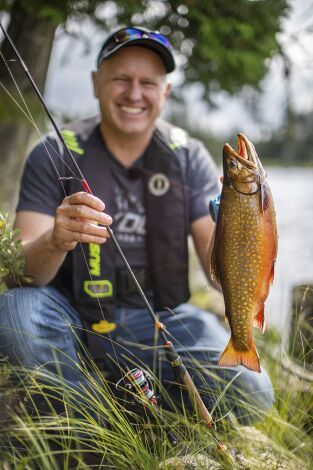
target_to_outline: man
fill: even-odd
[[[79,362],[77,341],[86,342],[88,349],[111,379],[118,380],[123,372],[137,364],[151,369],[157,364],[156,371],[166,385],[173,380],[173,373],[156,346],[154,330],[142,301],[132,283],[121,258],[109,236],[106,226],[111,226],[116,238],[140,281],[149,300],[172,335],[177,348],[185,360],[210,409],[225,386],[240,371],[223,402],[222,412],[232,409],[243,422],[256,417],[256,412],[247,411],[247,403],[260,411],[266,411],[273,404],[273,391],[267,373],[256,374],[241,368],[217,368],[218,357],[227,343],[228,334],[215,316],[189,305],[187,237],[190,233],[203,268],[209,279],[210,248],[215,227],[208,210],[209,201],[220,191],[213,160],[200,142],[187,136],[184,131],[158,119],[170,93],[170,86],[165,76],[176,68],[171,46],[163,35],[140,28],[124,28],[109,36],[99,53],[96,70],[92,75],[95,96],[99,100],[100,117],[77,122],[63,130],[63,135],[85,179],[92,186],[95,196],[84,191],[76,168],[54,134],[49,135],[32,150],[24,169],[15,225],[20,230],[26,258],[26,271],[33,275],[33,287],[14,288],[1,298],[2,352],[14,363],[32,368],[45,364],[46,369],[54,371],[61,367],[64,379],[77,386],[83,378],[75,363]],[[180,393],[177,387],[171,387],[171,396],[178,398]]]

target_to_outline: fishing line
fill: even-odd
[[[0,55],[7,69],[18,92],[27,111],[26,112],[2,82],[0,80],[0,85],[7,94],[24,115],[27,119],[34,127],[40,139],[44,146],[54,168],[57,174],[59,179],[63,179],[62,178],[57,169],[51,155],[48,150],[46,144],[47,143],[58,157],[60,158],[63,163],[72,174],[74,178],[79,179],[76,175],[73,170],[63,158],[61,154],[56,150],[46,136],[45,137],[38,127],[30,110],[14,77],[12,72],[9,67],[1,51],[0,50]]]
[[[47,153],[60,182],[65,197],[68,196],[64,186],[63,181],[67,177],[62,177],[47,147],[46,141],[54,151],[57,156],[61,159],[68,169],[72,174],[74,178],[80,181],[70,166],[66,162],[49,141],[41,132],[37,125],[33,116],[30,110],[14,77],[12,72],[9,67],[7,61],[0,50],[0,55],[9,73],[27,112],[26,112],[9,91],[3,84],[1,81],[0,84],[4,90],[17,106],[28,120],[34,127],[39,136],[40,140],[44,146]],[[81,242],[79,242],[80,247],[83,255],[90,279],[92,283],[93,287],[95,287],[94,283],[84,251]],[[97,302],[103,319],[105,319],[104,313],[101,306],[99,299],[97,297]]]
[[[15,46],[10,38],[4,29],[0,22],[0,27],[3,33],[9,42],[28,78],[38,98],[45,110],[58,136],[64,147],[64,149],[68,154],[79,174],[81,179],[81,183],[86,192],[92,195],[92,192],[90,188],[88,183],[85,178],[73,155],[69,149],[61,133],[44,101],[40,92]],[[149,303],[139,283],[126,258],[118,242],[114,235],[112,230],[109,226],[105,226],[111,238],[129,273],[136,286],[137,289],[149,312],[153,319],[156,324],[158,323],[156,316]]]
[[[65,197],[69,197],[62,181],[68,178],[61,176],[51,154],[48,149],[46,143],[46,141],[56,154],[72,174],[74,179],[76,179],[81,183],[81,179],[77,176],[73,170],[62,157],[60,153],[56,150],[46,137],[42,133],[36,124],[35,120],[27,104],[8,64],[8,62],[0,50],[0,55],[10,75],[13,82],[24,105],[25,109],[20,105],[10,92],[0,80],[1,87],[5,91],[15,104],[21,111],[27,119],[34,127],[47,153],[51,163],[58,177],[58,181],[60,182]],[[81,242],[78,242],[81,250],[91,283],[94,289],[96,288],[94,279],[91,273],[87,259]],[[112,346],[117,363],[119,364],[119,362],[110,332],[107,333]],[[103,320],[105,320],[105,315],[99,299],[97,296],[96,300]],[[3,29],[1,23],[0,24],[2,31]],[[56,135],[59,135],[58,131]],[[80,177],[82,174],[80,171]],[[63,141],[62,143],[64,147]]]
[[[47,147],[46,141],[55,153],[62,161],[68,169],[72,174],[74,179],[80,180],[75,174],[71,167],[70,167],[49,141],[41,132],[36,123],[26,103],[18,85],[11,71],[8,66],[6,61],[3,55],[0,50],[0,55],[4,62],[10,74],[14,84],[20,96],[27,111],[27,113],[3,84],[0,80],[0,85],[21,111],[28,120],[34,127],[47,153],[60,182],[65,197],[69,196],[68,195],[63,184],[63,180],[69,179],[66,177],[62,177],[58,170],[54,161]],[[94,288],[95,288],[94,280],[91,273],[81,242],[78,242],[80,246],[88,272],[91,281]],[[100,302],[97,297],[97,302],[103,319],[106,319]]]

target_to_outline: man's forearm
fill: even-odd
[[[66,257],[67,251],[58,249],[53,242],[52,233],[52,229],[46,232],[37,239],[30,242],[24,242],[23,247],[26,260],[25,270],[25,274],[32,276],[32,285],[40,287],[49,283],[54,277]]]

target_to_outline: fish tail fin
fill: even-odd
[[[242,365],[251,370],[256,372],[260,372],[260,366],[258,354],[252,338],[249,350],[245,351],[238,351],[231,337],[226,348],[222,354],[219,360],[218,365],[228,367]]]

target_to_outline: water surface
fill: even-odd
[[[275,272],[275,279],[268,299],[266,303],[266,315],[269,323],[277,327],[285,338],[290,319],[291,293],[293,286],[301,284],[313,284],[313,168],[303,168],[294,167],[290,168],[267,168],[269,183],[273,194],[276,210],[279,238],[279,249]]]

